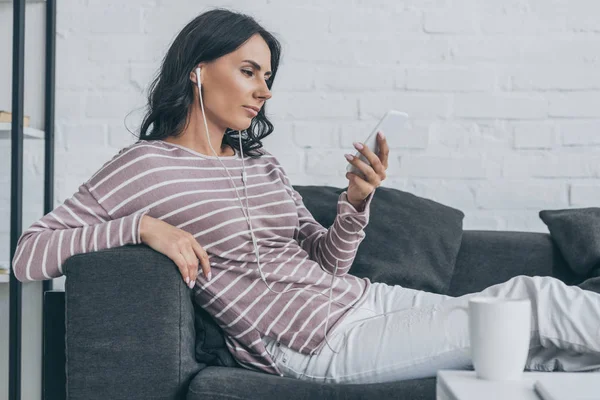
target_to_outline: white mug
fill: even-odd
[[[471,358],[478,378],[488,380],[500,381],[521,379],[529,351],[531,323],[531,304],[529,299],[513,299],[476,296],[469,299],[468,307],[456,306],[447,310],[445,316],[455,310],[463,310],[468,314]]]

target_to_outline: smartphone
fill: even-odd
[[[396,135],[406,128],[409,117],[407,113],[394,110],[389,110],[381,119],[367,138],[363,143],[376,154],[378,154],[379,148],[377,140],[377,133],[381,130],[386,136],[387,141],[389,144],[389,136]],[[364,174],[356,167],[348,162],[347,171],[355,174],[365,179]],[[368,159],[361,153],[358,150],[355,155],[357,157],[364,162],[370,165]]]

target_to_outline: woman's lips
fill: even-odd
[[[253,117],[257,116],[258,113],[254,110],[250,108],[243,106],[244,110],[245,109],[252,114]]]

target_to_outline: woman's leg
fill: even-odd
[[[569,286],[554,278],[518,276],[504,283],[492,286],[480,292],[455,298],[381,284],[374,287],[361,307],[374,310],[378,316],[363,311],[363,319],[338,331],[328,339],[332,349],[326,344],[318,355],[308,356],[294,352],[282,345],[278,348],[277,363],[292,376],[302,379],[326,382],[355,383],[382,382],[435,376],[439,369],[459,369],[472,368],[469,350],[468,323],[465,313],[447,311],[457,305],[466,306],[470,297],[480,295],[510,298],[530,298],[532,303],[532,325],[530,353],[527,369],[572,371],[600,368],[600,295]]]
[[[438,340],[443,326],[431,318],[435,305],[452,300],[451,296],[442,295],[373,282],[365,300],[358,309],[353,310],[336,330],[328,336],[327,341],[319,353],[311,356],[295,352],[282,344],[278,345],[266,337],[267,349],[284,375],[300,379],[324,382],[353,383],[386,382],[428,375],[433,367],[441,366],[459,368],[464,368],[470,365],[468,354],[462,349],[450,349]],[[451,318],[461,318],[461,313],[452,313]],[[448,324],[458,327],[457,323],[448,320]],[[395,313],[382,315],[391,311]]]

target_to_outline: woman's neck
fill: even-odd
[[[200,121],[203,117],[197,113],[191,113],[189,122],[184,130],[180,135],[167,137],[165,141],[183,146],[201,154],[209,156],[214,156],[214,155],[207,137],[203,121]],[[219,128],[207,120],[209,126],[210,140],[215,151],[219,157],[232,156],[236,154],[233,148],[226,144],[222,144],[224,135],[226,128]]]
[[[215,156],[211,148],[207,145],[206,141],[199,143],[193,140],[186,140],[186,138],[174,137],[171,136],[164,139],[164,141],[182,146],[190,149],[201,154],[209,156]],[[219,157],[224,157],[236,155],[234,149],[230,146],[224,143],[219,149],[215,148],[215,151]]]

